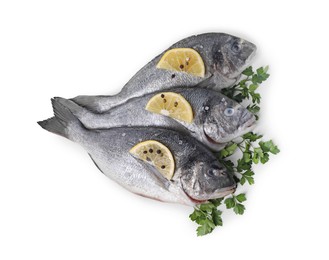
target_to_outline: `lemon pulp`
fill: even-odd
[[[156,68],[163,69],[185,72],[199,77],[204,77],[205,73],[205,68],[203,60],[199,53],[193,49],[189,48],[173,48],[175,49],[168,50],[162,57],[158,63]]]
[[[170,180],[173,176],[175,168],[175,165],[173,156],[169,149],[166,146],[159,142],[154,140],[146,140],[148,141],[141,142],[132,147],[129,152],[135,157],[144,161],[154,166],[166,179]]]
[[[145,108],[147,110],[154,113],[161,114],[167,116],[189,123],[193,122],[193,111],[191,106],[187,100],[181,95],[173,92],[163,92],[153,96],[148,102]]]

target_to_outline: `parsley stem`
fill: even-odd
[[[243,152],[242,148],[245,149],[245,147],[243,145],[239,144],[238,143],[238,147],[243,154],[244,150]]]

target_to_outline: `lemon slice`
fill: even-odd
[[[160,114],[174,118],[189,123],[191,123],[193,119],[193,113],[192,108],[188,101],[181,95],[173,92],[163,92],[153,96],[148,102],[145,108],[147,110],[154,113]]]
[[[173,177],[175,166],[174,159],[171,152],[166,146],[159,142],[154,140],[146,140],[148,141],[141,142],[131,148],[129,152],[134,156],[156,167],[156,168],[165,178],[169,180]]]
[[[193,49],[189,48],[176,48],[167,51],[162,57],[157,65],[157,68],[170,70],[175,71],[180,71],[184,72],[200,77],[204,77],[205,73],[205,68],[204,63],[199,53]]]

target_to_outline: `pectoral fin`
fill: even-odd
[[[164,189],[169,190],[169,185],[170,187],[171,182],[164,177],[157,169],[156,167],[142,160],[135,157],[133,158],[139,162],[139,163],[143,165],[147,172],[151,175],[152,175],[151,178],[153,178],[158,185]]]
[[[214,77],[212,74],[211,76],[200,82],[196,85],[193,87],[198,88],[209,88],[211,89],[215,87],[216,85],[214,78]]]

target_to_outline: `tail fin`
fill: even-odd
[[[48,131],[59,135],[64,137],[68,138],[66,133],[65,130],[65,129],[58,119],[55,117],[53,117],[46,120],[36,122],[42,127],[42,128]]]
[[[59,135],[69,139],[69,130],[74,126],[81,126],[81,124],[79,120],[73,115],[71,111],[60,103],[55,99],[51,99],[55,117],[53,117],[43,121],[39,121],[38,124],[43,128],[48,131]]]
[[[54,100],[59,103],[63,106],[69,109],[74,115],[76,117],[79,119],[83,117],[83,116],[89,112],[90,113],[87,109],[77,104],[71,100],[59,97],[55,97]]]

